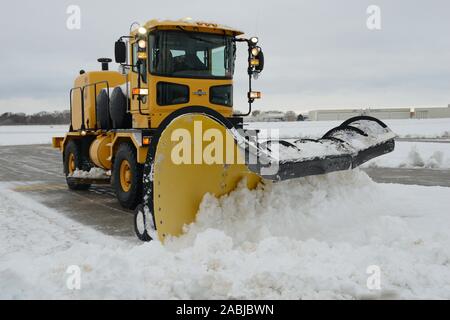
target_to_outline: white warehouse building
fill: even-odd
[[[420,119],[443,118],[450,118],[450,105],[447,107],[435,107],[413,108],[383,108],[351,109],[347,109],[313,110],[308,112],[309,120],[314,121],[339,120],[345,120],[353,116],[366,115],[375,117],[381,119]]]

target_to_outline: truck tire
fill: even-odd
[[[64,150],[63,164],[64,168],[64,172],[66,177],[66,181],[69,189],[74,190],[87,190],[92,184],[86,184],[78,183],[72,179],[70,179],[70,175],[74,173],[76,169],[85,171],[89,171],[91,167],[89,159],[87,158],[87,154],[85,153],[81,143],[75,140],[70,140],[67,144]]]
[[[142,201],[143,171],[143,166],[137,162],[137,153],[134,145],[127,143],[122,143],[119,147],[114,159],[112,177],[112,183],[118,200],[122,207],[133,210]]]
[[[109,106],[108,104],[109,98],[107,93],[104,89],[98,94],[97,99],[96,111],[97,119],[97,127],[98,129],[109,130],[111,129],[111,120],[109,114],[109,109],[108,111]]]
[[[147,229],[147,224],[152,224],[152,222],[151,221],[147,221],[147,218],[145,214],[143,205],[139,204],[135,209],[134,216],[134,228],[137,238],[142,241],[147,242],[152,240],[151,236],[148,234]]]
[[[115,129],[126,129],[130,128],[132,123],[130,114],[127,110],[127,98],[122,91],[121,87],[115,87],[111,95],[110,106],[110,114],[112,122],[112,127]]]

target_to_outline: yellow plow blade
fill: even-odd
[[[176,118],[162,131],[157,144],[153,164],[152,174],[153,178],[153,188],[152,192],[153,204],[149,211],[153,211],[156,230],[161,241],[170,235],[175,236],[182,234],[184,225],[194,222],[201,202],[205,194],[209,193],[219,197],[232,191],[243,178],[247,178],[247,186],[251,189],[255,188],[260,181],[260,177],[254,173],[250,172],[245,164],[244,156],[237,146],[233,137],[224,125],[203,114],[186,114]]]

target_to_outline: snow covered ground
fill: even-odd
[[[151,299],[178,298],[195,299],[228,298],[259,299],[265,298],[284,299],[439,298],[450,299],[450,188],[413,186],[374,183],[363,171],[356,170],[265,185],[252,192],[242,187],[222,199],[206,196],[200,208],[197,222],[187,227],[187,233],[179,239],[170,239],[164,246],[157,241],[142,244],[133,237],[125,238],[111,237],[67,217],[62,213],[49,208],[21,193],[11,191],[17,183],[0,183],[0,299],[46,298],[61,299],[100,298]],[[450,143],[397,142],[395,152],[373,160],[366,166],[450,168]],[[0,126],[0,145],[51,143],[51,136],[64,134],[68,126]],[[387,121],[394,131],[404,137],[449,138],[450,119],[432,120],[395,120]],[[303,136],[318,137],[339,123],[327,122],[260,123],[262,127],[282,128],[281,137]],[[81,290],[69,290],[66,283],[70,276],[66,271],[73,264],[81,269]],[[381,270],[381,290],[367,289],[368,271],[373,264]]]
[[[446,118],[442,119],[423,119],[419,120],[413,119],[389,120],[383,120],[399,137],[406,138],[450,138],[450,118]],[[247,128],[262,128],[266,129],[275,128],[280,129],[280,138],[320,138],[330,129],[341,124],[344,121],[305,121],[303,122],[252,122],[248,124]]]
[[[29,125],[25,126],[0,126],[0,146],[11,145],[45,144],[51,144],[53,136],[64,136],[68,129],[68,125]]]
[[[142,244],[133,239],[120,239],[104,235],[34,201],[22,194],[11,191],[11,184],[0,184],[0,298],[100,298],[151,299],[178,298],[209,299],[213,298],[338,299],[383,298],[450,298],[450,188],[409,186],[392,184],[376,184],[362,171],[357,170],[264,185],[252,192],[242,187],[220,200],[206,196],[201,206],[197,222],[189,227],[186,236],[169,241],[165,247],[156,241]],[[69,290],[65,284],[69,276],[66,271],[72,264],[81,268],[81,290]],[[369,290],[366,285],[369,276],[366,272],[373,264],[381,269],[381,290]]]
[[[68,129],[68,125],[55,125],[53,126],[0,126],[0,145],[14,145],[50,143],[52,136],[63,136]],[[433,119],[413,120],[409,119],[395,120],[387,120],[385,121],[390,127],[399,137],[408,138],[450,138],[450,118],[445,119]],[[280,138],[290,138],[294,137],[303,138],[307,137],[312,138],[319,138],[330,129],[342,123],[342,121],[307,121],[303,122],[253,122],[248,124],[247,128],[276,128],[280,129]]]

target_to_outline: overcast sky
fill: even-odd
[[[68,92],[79,69],[94,70],[99,68],[97,57],[113,57],[114,40],[127,33],[132,21],[144,22],[153,18],[172,19],[191,17],[196,20],[217,22],[243,30],[248,36],[258,35],[265,53],[266,68],[254,88],[263,91],[263,100],[255,102],[255,108],[263,110],[276,109],[302,111],[319,108],[353,107],[446,106],[450,103],[450,0],[340,0],[311,0],[243,1],[181,0],[159,1],[149,0],[105,1],[20,0],[4,2],[0,11],[1,68],[0,77],[0,114],[7,111],[32,113],[44,110],[57,110],[68,109]],[[235,74],[235,106],[245,110],[245,62],[239,64]],[[81,10],[81,30],[70,30],[65,26],[68,16],[66,12],[68,5],[78,5]],[[366,25],[368,15],[366,11],[369,5],[378,5],[381,9],[381,30],[369,30]],[[245,60],[245,48],[242,46],[239,60]]]

